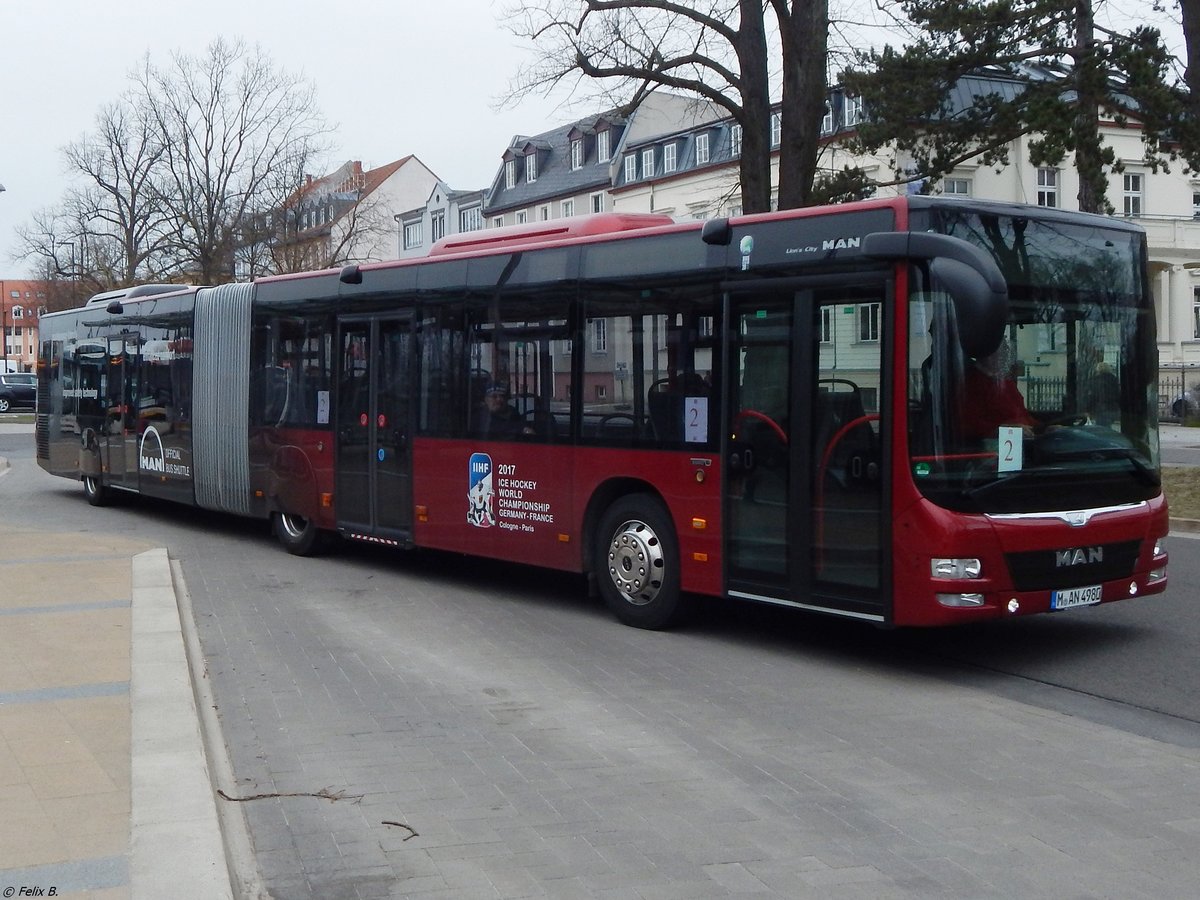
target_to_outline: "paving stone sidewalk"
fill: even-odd
[[[232,896],[202,745],[166,551],[96,533],[62,533],[7,527],[0,520],[0,895],[9,896],[67,896],[108,900],[171,897],[219,898]]]

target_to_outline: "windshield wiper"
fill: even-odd
[[[987,482],[963,489],[960,494],[965,498],[973,501],[977,501],[992,490],[1003,485],[1010,485],[1017,481],[1027,478],[1031,475],[1043,473],[1050,470],[1044,469],[1022,469],[996,478]]]

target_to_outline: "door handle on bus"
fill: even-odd
[[[736,473],[741,472],[747,473],[753,470],[755,466],[754,452],[752,448],[748,447],[742,448],[735,448],[732,452],[729,459],[729,464],[730,470]]]

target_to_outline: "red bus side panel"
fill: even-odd
[[[414,539],[417,545],[579,572],[593,549],[586,545],[585,522],[593,498],[633,490],[660,495],[675,522],[684,590],[713,594],[721,591],[720,552],[720,482],[716,456],[701,453],[613,450],[507,442],[418,439],[413,444]],[[593,514],[604,511],[592,504]]]

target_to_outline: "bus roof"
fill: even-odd
[[[673,218],[665,215],[648,213],[614,213],[610,212],[556,219],[533,223],[459,233],[446,236],[436,241],[427,256],[431,257],[483,250],[492,250],[564,239],[617,233],[676,224]]]

